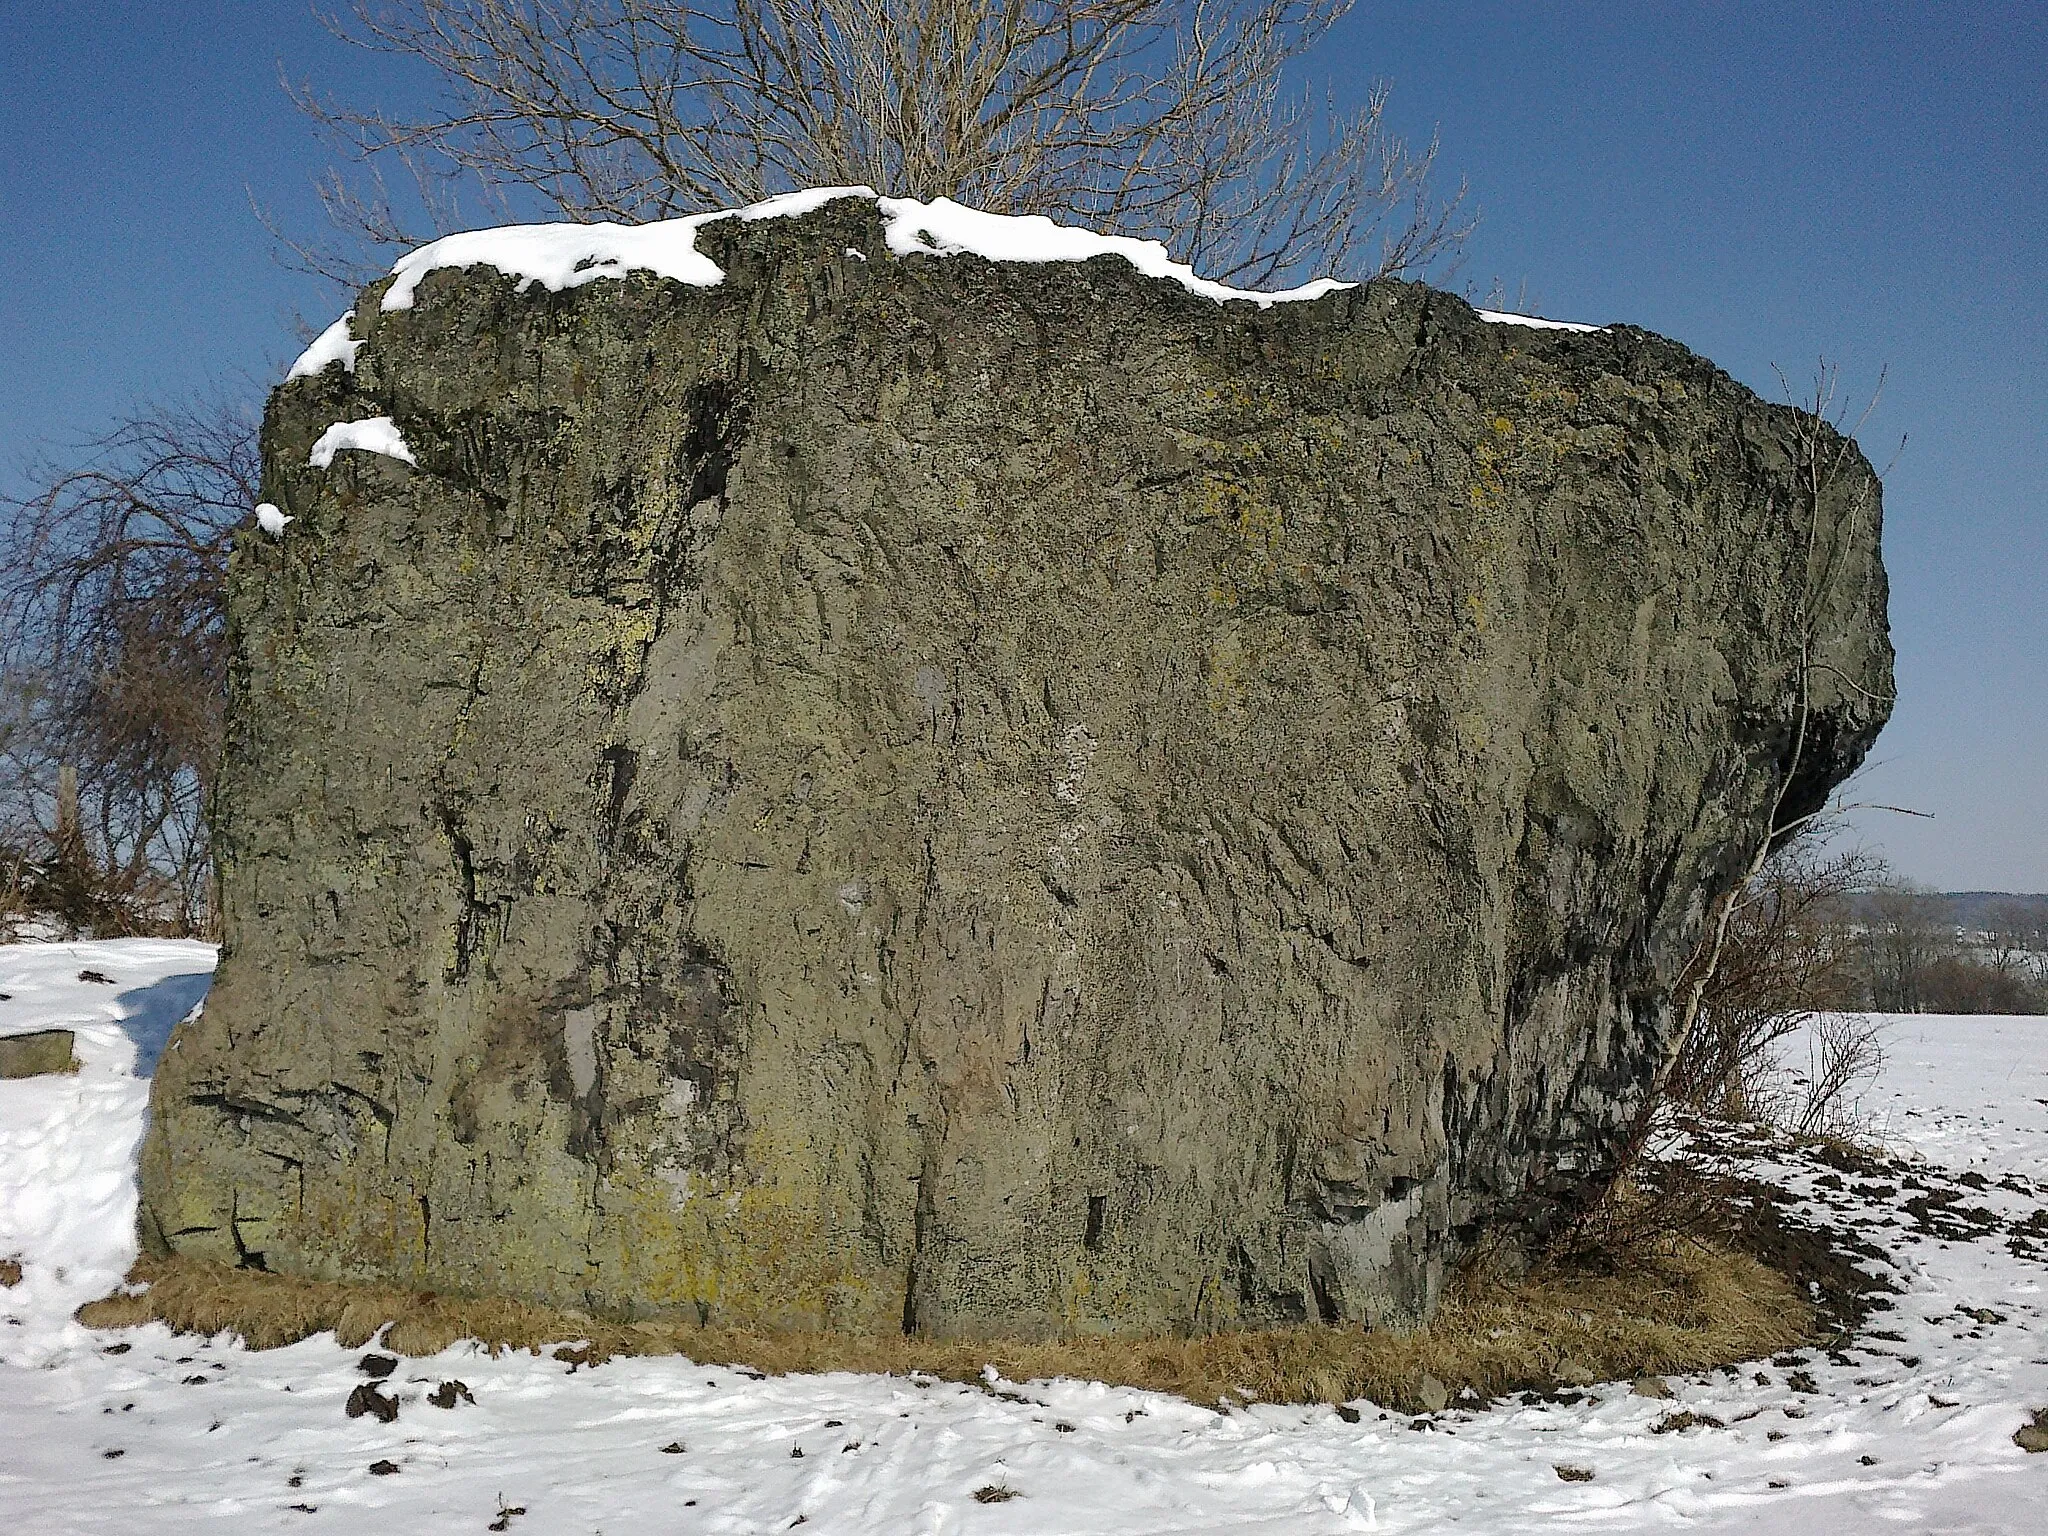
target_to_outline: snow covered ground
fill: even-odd
[[[1891,1019],[1889,1067],[1869,1099],[1899,1157],[1880,1170],[1837,1167],[1780,1149],[1756,1153],[1760,1168],[1798,1193],[1800,1209],[1884,1252],[1897,1294],[1848,1348],[1674,1382],[1669,1403],[1603,1387],[1577,1403],[1509,1404],[1415,1421],[1364,1405],[1355,1424],[1327,1408],[1254,1406],[1227,1413],[1140,1392],[1067,1382],[968,1386],[850,1375],[776,1379],[676,1359],[619,1361],[586,1371],[532,1356],[487,1357],[465,1347],[398,1365],[396,1422],[344,1416],[360,1356],[323,1337],[267,1354],[147,1328],[95,1335],[68,1320],[76,1304],[116,1283],[132,1250],[132,1158],[145,1110],[146,1069],[170,1025],[198,1000],[212,955],[203,946],[137,942],[0,947],[0,1034],[59,1023],[79,1030],[79,1075],[0,1084],[0,1258],[18,1257],[26,1273],[0,1300],[0,1531],[119,1533],[188,1530],[643,1532],[1018,1533],[1716,1531],[1868,1536],[1868,1532],[2048,1533],[2048,1456],[2027,1456],[2010,1441],[2027,1408],[2048,1404],[2048,1019]],[[475,1397],[442,1410],[425,1395],[454,1378]],[[1656,1433],[1676,1410],[1720,1421]]]

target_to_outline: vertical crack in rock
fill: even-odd
[[[461,984],[468,980],[471,957],[476,945],[480,912],[472,847],[454,811],[445,806],[439,808],[439,821],[450,848],[457,885],[457,906],[452,933],[452,962],[447,973],[450,983]]]

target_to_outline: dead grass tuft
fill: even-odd
[[[468,1338],[492,1349],[546,1350],[572,1340],[581,1347],[556,1353],[574,1367],[624,1355],[676,1354],[779,1374],[845,1371],[924,1375],[979,1385],[988,1364],[1013,1381],[1067,1377],[1169,1392],[1196,1402],[1341,1402],[1361,1398],[1420,1412],[1425,1377],[1435,1377],[1455,1401],[1468,1391],[1483,1399],[1583,1382],[1691,1372],[1779,1352],[1804,1340],[1812,1314],[1785,1278],[1747,1257],[1710,1242],[1669,1237],[1591,1269],[1544,1266],[1515,1278],[1468,1273],[1453,1284],[1431,1325],[1407,1334],[1324,1327],[1142,1339],[1082,1337],[1056,1342],[930,1340],[909,1336],[770,1333],[669,1323],[619,1323],[505,1299],[455,1297],[366,1284],[337,1284],[179,1260],[141,1262],[130,1277],[150,1288],[139,1296],[117,1295],[89,1304],[78,1315],[89,1327],[120,1328],[158,1319],[185,1333],[237,1332],[252,1348],[274,1348],[331,1329],[345,1348],[358,1348],[387,1327],[383,1347],[404,1355],[428,1355]]]

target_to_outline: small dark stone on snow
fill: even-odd
[[[63,1029],[47,1029],[24,1034],[0,1036],[0,1079],[15,1079],[76,1072],[79,1068],[73,1049],[74,1032]]]
[[[399,1405],[396,1399],[380,1392],[374,1383],[364,1381],[353,1390],[346,1403],[346,1413],[349,1418],[358,1418],[368,1414],[385,1423],[394,1422],[398,1415]]]
[[[1786,1377],[1786,1384],[1789,1389],[1804,1394],[1816,1394],[1819,1389],[1814,1377],[1808,1372],[1795,1370]]]
[[[114,984],[113,978],[95,969],[82,969],[78,974],[77,979],[82,982],[110,985]]]
[[[105,1354],[116,1356],[129,1352],[132,1348],[131,1344],[124,1341],[107,1346],[101,1352]]]
[[[104,1459],[117,1459],[125,1455],[124,1449],[114,1448],[103,1452]]]
[[[368,1471],[373,1475],[387,1476],[399,1473],[401,1469],[399,1465],[387,1459],[382,1459],[369,1465]]]
[[[1582,1361],[1568,1357],[1557,1365],[1553,1373],[1557,1380],[1568,1387],[1591,1387],[1598,1379],[1594,1371]]]
[[[665,1454],[684,1454],[687,1448],[684,1443],[678,1440],[661,1447],[661,1452]]]
[[[399,1362],[392,1356],[373,1352],[365,1355],[358,1361],[357,1368],[361,1373],[376,1380],[382,1380],[393,1374]]]
[[[1878,1459],[1871,1455],[1865,1454],[1858,1458],[1860,1465],[1867,1466],[1874,1466],[1878,1464]]]
[[[1063,1421],[1057,1421],[1054,1426],[1057,1431],[1061,1433],[1072,1433],[1076,1432],[1075,1426],[1069,1422]]]
[[[475,1398],[466,1384],[458,1379],[450,1379],[442,1382],[435,1390],[428,1394],[427,1400],[435,1407],[445,1409],[453,1409],[459,1399],[474,1405]]]
[[[1569,1464],[1555,1464],[1554,1469],[1558,1479],[1569,1482],[1588,1482],[1594,1479],[1595,1474],[1592,1469]]]
[[[184,1378],[182,1384],[190,1386],[209,1384],[213,1378],[203,1374],[197,1374]]]
[[[1356,1424],[1360,1422],[1362,1416],[1360,1410],[1343,1404],[1333,1405],[1335,1413],[1343,1422]]]
[[[2013,1434],[2013,1442],[2028,1453],[2048,1453],[2048,1408],[2033,1410],[2031,1421]]]
[[[1665,1434],[1684,1431],[1693,1427],[1726,1428],[1724,1421],[1712,1415],[1694,1413],[1690,1411],[1680,1411],[1667,1414],[1651,1428],[1653,1434]]]

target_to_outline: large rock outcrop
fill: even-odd
[[[1886,714],[1891,680],[1874,477],[1854,447],[1654,335],[1491,323],[1448,294],[1388,281],[1278,305],[1219,300],[1119,257],[1035,264],[919,252],[903,208],[859,197],[784,216],[702,222],[679,278],[455,246],[376,287],[272,401],[264,430],[268,524],[234,551],[231,732],[214,810],[227,935],[214,994],[162,1059],[144,1162],[145,1236],[161,1249],[277,1270],[759,1325],[1033,1334],[1419,1318],[1460,1245],[1486,1224],[1524,1231],[1597,1178],[1674,1043],[1675,989],[1709,912],[1778,821],[1810,810],[1861,758]]]

